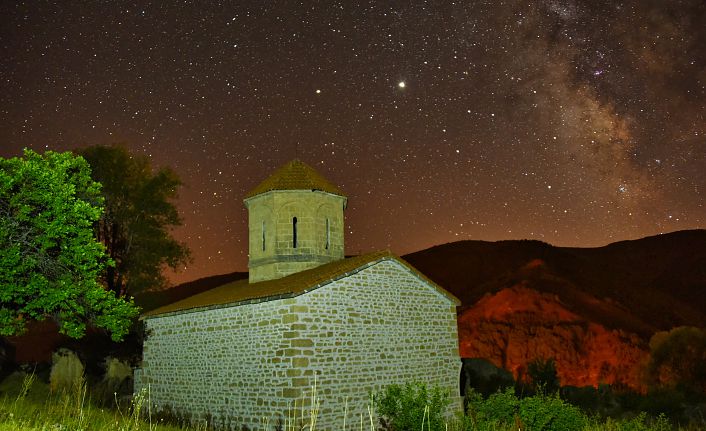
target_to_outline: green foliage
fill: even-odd
[[[123,339],[138,311],[132,302],[125,301],[104,290],[98,281],[99,274],[104,271],[109,261],[101,244],[93,238],[93,225],[101,216],[100,184],[91,179],[89,166],[84,160],[69,153],[48,152],[42,155],[26,149],[23,158],[0,159],[0,335],[14,335],[22,332],[30,320],[54,319],[59,325],[61,333],[80,339],[85,333],[87,321],[110,331],[114,340]]]
[[[604,421],[598,419],[594,419],[589,422],[584,429],[586,431],[667,431],[672,431],[673,427],[669,421],[665,416],[661,415],[650,421],[645,413],[640,413],[639,415],[631,419],[616,420],[609,418]]]
[[[645,413],[641,413],[637,417],[631,420],[625,421],[621,424],[622,430],[620,431],[643,431],[641,430],[650,431],[672,431],[672,425],[665,415],[661,414],[649,422]]]
[[[423,383],[408,383],[403,386],[399,385],[391,385],[373,396],[374,405],[379,416],[381,425],[385,430],[396,431],[418,430],[424,423],[424,430],[440,431],[445,429],[444,415],[451,402],[448,393],[437,387],[430,390]]]
[[[189,249],[172,237],[169,229],[182,224],[173,201],[177,196],[177,189],[182,184],[175,172],[167,167],[154,171],[147,157],[130,154],[125,148],[117,146],[93,146],[79,151],[92,167],[92,178],[103,185],[102,195],[105,199],[105,211],[96,227],[96,236],[105,246],[116,266],[107,268],[103,275],[105,285],[119,296],[135,294],[150,288],[163,287],[167,281],[163,274],[164,267],[176,269],[189,260]]]
[[[521,399],[517,398],[512,389],[507,389],[503,392],[499,392],[490,396],[486,399],[476,395],[469,398],[467,414],[470,419],[469,431],[492,429],[518,425],[525,429],[536,431],[561,431],[582,430],[588,422],[585,415],[576,407],[566,403],[557,396],[538,395]]]
[[[519,401],[512,388],[506,388],[505,392],[498,392],[489,396],[484,402],[482,398],[473,400],[469,405],[469,412],[480,422],[485,422],[504,423],[509,424],[514,423],[519,407]]]
[[[549,396],[541,394],[529,397],[518,399],[511,389],[491,395],[485,400],[480,394],[473,392],[467,395],[468,406],[466,415],[460,418],[461,429],[465,431],[523,430],[538,431],[562,430],[593,431],[669,431],[673,429],[672,425],[664,414],[650,419],[646,413],[641,413],[634,418],[617,420],[610,418],[604,420],[598,417],[589,418],[577,407],[567,403],[555,395]],[[692,425],[699,427],[701,423],[696,423]]]
[[[205,431],[205,427],[195,427],[185,428],[162,424],[158,419],[145,421],[144,416],[149,414],[147,394],[143,392],[137,394],[127,408],[107,410],[97,408],[91,401],[91,392],[84,383],[76,387],[71,391],[50,394],[46,385],[39,382],[31,375],[26,375],[16,388],[0,395],[0,431],[36,431],[43,430],[102,431],[175,431],[182,430]],[[26,394],[34,392],[42,393],[32,398]]]
[[[706,394],[706,341],[706,330],[694,327],[678,327],[668,331],[655,333],[650,341],[650,356],[645,372],[645,380],[651,391],[677,389],[693,396]]]
[[[147,431],[171,431],[178,430],[191,431],[249,429],[245,427],[234,427],[231,423],[216,427],[209,419],[209,426],[190,424],[191,415],[178,412],[167,408],[159,412],[152,411],[148,391],[144,389],[137,394],[129,405],[104,409],[97,408],[93,402],[95,398],[92,390],[84,385],[75,386],[72,391],[50,394],[48,386],[30,374],[15,373],[0,384],[0,430],[25,431],[46,430]],[[694,423],[686,427],[674,427],[664,415],[652,418],[642,413],[633,418],[621,419],[582,418],[574,421],[577,410],[563,404],[554,397],[536,396],[519,400],[509,390],[484,400],[477,392],[469,394],[470,405],[468,415],[442,425],[428,423],[423,415],[397,428],[388,427],[384,429],[406,430],[423,430],[432,429],[454,431],[532,431],[550,429],[593,431],[644,431],[699,430],[704,429],[702,423]],[[395,405],[395,397],[405,397],[405,391],[409,395],[404,404],[408,409],[423,410],[419,385],[408,385],[389,392],[385,390],[380,395],[390,396],[385,402]],[[300,426],[298,420],[292,423],[266,422],[253,430],[271,430],[283,429],[289,431],[309,429],[306,425]],[[540,413],[533,415],[539,420],[532,422],[528,419],[531,414],[520,417],[523,410],[533,410]],[[490,414],[494,409],[501,409],[504,413]],[[397,415],[404,415],[396,405]],[[345,429],[359,429],[356,424]],[[237,409],[228,413],[238,415]],[[358,421],[349,421],[350,426]],[[314,426],[311,431],[320,429]]]
[[[536,392],[541,392],[547,394],[551,394],[558,390],[560,386],[555,364],[554,359],[547,359],[537,358],[528,364],[527,372],[531,380],[533,388]]]
[[[587,422],[586,416],[576,407],[564,402],[556,395],[551,396],[537,395],[536,396],[525,398],[520,401],[519,413],[521,421],[528,429],[540,431],[561,431],[582,430]]]

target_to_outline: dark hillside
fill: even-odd
[[[624,241],[597,248],[563,248],[536,241],[504,241],[498,242],[466,241],[442,245],[405,256],[406,260],[463,301],[458,320],[459,344],[462,357],[487,359],[518,377],[526,373],[528,364],[537,358],[555,358],[561,383],[575,386],[611,384],[644,391],[640,368],[648,354],[647,342],[655,332],[679,326],[706,326],[706,230],[693,230],[673,233],[631,241]]]
[[[539,241],[502,241],[498,242],[468,241],[445,244],[404,256],[407,261],[462,300],[464,307],[470,307],[487,293],[494,293],[522,282],[539,291],[556,294],[573,312],[611,328],[625,329],[648,338],[655,330],[664,330],[681,325],[706,326],[706,230],[692,230],[672,233],[630,241],[624,241],[597,248],[571,248],[555,247]]]

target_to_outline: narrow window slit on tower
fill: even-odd
[[[265,221],[262,221],[262,251],[265,251],[266,249],[266,228]]]
[[[292,221],[293,233],[293,239],[292,244],[293,242],[293,248],[297,248],[297,217],[293,217]]]
[[[330,225],[329,220],[330,219],[326,218],[326,232],[325,245],[325,249],[328,250],[329,249],[330,241]]]

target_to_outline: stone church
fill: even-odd
[[[400,258],[386,251],[344,258],[344,211],[348,200],[339,189],[305,163],[295,160],[285,165],[247,194],[244,201],[249,215],[249,279],[228,283],[142,315],[146,333],[142,363],[135,373],[135,389],[148,388],[153,408],[167,408],[190,415],[194,419],[210,418],[218,424],[233,426],[247,425],[250,429],[275,429],[276,422],[289,420],[294,412],[300,418],[302,404],[311,408],[312,393],[315,389],[318,414],[316,430],[341,430],[345,421],[359,423],[361,415],[368,422],[369,394],[394,383],[417,381],[448,388],[453,399],[458,400],[460,367],[456,315],[459,300]]]

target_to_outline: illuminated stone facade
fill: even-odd
[[[347,423],[358,422],[361,414],[367,422],[369,394],[390,384],[417,381],[448,388],[452,396],[458,397],[460,366],[456,320],[456,302],[392,257],[363,266],[356,272],[296,297],[207,310],[154,316],[145,320],[148,337],[145,341],[142,368],[137,386],[150,386],[150,398],[157,408],[169,406],[175,410],[192,414],[194,418],[214,417],[220,424],[247,425],[252,429],[260,429],[261,420],[267,419],[273,428],[278,418],[285,419],[291,408],[309,400],[315,377],[320,407],[317,430],[342,430],[344,411],[348,411]]]

